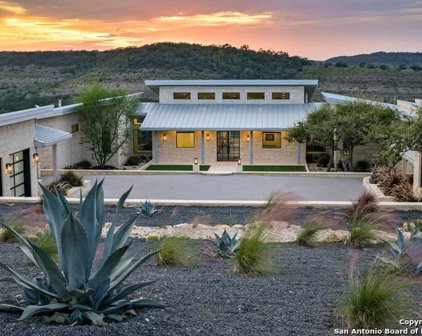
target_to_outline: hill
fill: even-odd
[[[364,64],[383,65],[398,66],[403,65],[407,67],[416,66],[422,66],[422,52],[415,53],[405,52],[375,52],[377,53],[354,55],[356,56],[340,56],[331,58],[326,60],[325,62],[329,62],[334,64],[339,62],[346,63],[349,65],[357,65]]]
[[[422,70],[370,67],[339,67],[315,63],[303,58],[290,56],[286,53],[264,50],[254,51],[244,47],[239,49],[229,45],[217,46],[203,46],[195,44],[158,43],[137,48],[120,49],[101,52],[97,51],[18,52],[0,52],[0,113],[8,112],[40,105],[57,103],[58,98],[65,104],[72,103],[74,98],[85,87],[94,83],[100,83],[110,87],[124,88],[130,92],[146,91],[148,100],[156,99],[153,93],[143,86],[144,79],[288,79],[300,78],[319,79],[320,83],[315,99],[322,99],[318,92],[329,91],[391,102],[397,99],[413,99],[422,96]]]

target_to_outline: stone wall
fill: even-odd
[[[9,155],[29,148],[30,163],[31,189],[32,196],[37,196],[37,170],[36,165],[32,160],[32,156],[35,152],[34,144],[35,132],[34,120],[27,121],[5,126],[0,126],[0,151],[1,165],[0,170],[2,185],[2,192],[3,196],[10,196],[10,177],[5,171],[5,164],[9,162]]]

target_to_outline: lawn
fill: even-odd
[[[191,165],[151,165],[146,168],[146,170],[151,171],[193,171],[193,166]],[[200,171],[208,171],[210,167],[210,165],[200,165]]]
[[[243,171],[252,172],[306,172],[306,168],[303,166],[298,166],[278,165],[244,165],[243,167]]]

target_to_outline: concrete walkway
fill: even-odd
[[[287,192],[294,193],[297,197],[291,196],[292,200],[296,199],[308,201],[348,201],[356,198],[363,191],[361,178],[323,177],[283,176],[247,175],[234,175],[222,176],[187,174],[183,175],[163,175],[156,174],[139,176],[123,175],[94,175],[84,177],[93,183],[96,179],[105,178],[104,189],[106,198],[117,198],[132,185],[134,186],[129,198],[147,199],[188,200],[266,200],[272,192]]]

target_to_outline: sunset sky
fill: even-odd
[[[412,0],[250,0],[147,0],[36,0],[0,1],[0,50],[41,50],[96,49],[100,50],[141,45],[164,41],[209,44],[231,44],[235,46],[248,45],[254,49],[271,49],[320,60],[339,55],[348,55],[378,51],[422,51],[422,1]]]

